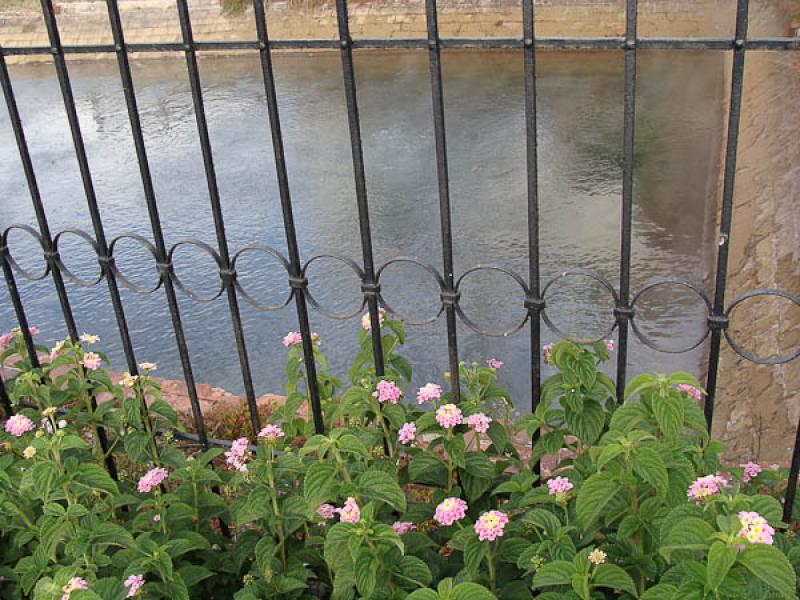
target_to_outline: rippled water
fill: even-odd
[[[679,277],[702,283],[709,267],[708,221],[714,210],[721,124],[721,55],[641,51],[639,60],[632,274],[634,292],[653,277]],[[589,268],[618,284],[622,163],[622,54],[562,52],[539,55],[539,129],[542,269],[545,281],[566,269]],[[524,94],[521,54],[513,52],[451,52],[444,54],[444,67],[456,275],[479,263],[501,263],[527,274]],[[409,52],[357,54],[356,65],[375,255],[379,264],[397,256],[413,254],[441,269],[441,246],[427,54]],[[293,54],[274,57],[300,249],[304,259],[320,251],[361,259],[340,61],[336,54]],[[233,57],[201,60],[201,73],[227,231],[232,252],[252,242],[286,248],[257,58]],[[134,75],[167,243],[190,237],[216,244],[184,62],[177,58],[134,63]],[[115,62],[70,65],[75,95],[108,238],[124,233],[151,234]],[[79,227],[92,231],[52,64],[10,68],[52,229]],[[206,305],[181,297],[181,308],[197,380],[238,392],[243,389],[225,297]],[[123,298],[138,359],[159,362],[161,376],[182,376],[163,291],[144,297],[123,289]],[[298,326],[292,305],[278,312],[261,312],[242,302],[244,326],[258,394],[283,389],[281,335]],[[611,295],[586,279],[568,279],[548,291],[548,312],[557,324],[579,335],[599,335],[613,323]],[[697,300],[674,288],[664,288],[640,302],[642,327],[663,345],[689,346],[704,330],[704,310]],[[463,283],[462,306],[481,327],[506,329],[525,317],[520,286],[501,274],[477,273]],[[526,330],[504,339],[481,337],[459,323],[459,346],[463,359],[501,358],[507,365],[502,378],[522,407],[528,403],[530,347]],[[0,224],[36,223],[4,106],[0,116]],[[435,315],[438,291],[422,269],[399,265],[388,268],[382,280],[387,302],[413,319]],[[115,364],[124,365],[106,286],[85,289],[68,285],[79,329],[99,333]],[[359,283],[349,269],[331,261],[319,261],[308,270],[312,293],[329,309],[343,311],[358,307]],[[442,318],[430,326],[409,327],[407,351],[419,382],[439,379],[448,359]],[[36,283],[20,282],[30,322],[41,327],[47,344],[66,335],[50,279]],[[287,295],[285,273],[272,261],[246,254],[239,264],[240,282],[262,302],[281,302]],[[312,311],[311,318],[335,369],[343,374],[354,351],[358,320],[335,321]],[[633,341],[630,371],[683,368],[697,372],[703,349],[680,355],[659,354]],[[176,272],[196,292],[210,291],[218,281],[210,258],[189,250],[176,253]],[[122,242],[116,252],[118,265],[129,278],[142,284],[155,281],[154,263],[136,246]],[[72,235],[61,244],[64,261],[83,277],[98,272],[87,246]],[[14,233],[10,245],[19,262],[34,269],[42,264],[29,238]],[[2,330],[16,324],[5,288],[0,313]]]

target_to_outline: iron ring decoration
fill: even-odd
[[[728,328],[724,328],[724,333],[726,340],[735,352],[747,360],[756,364],[771,365],[777,365],[787,363],[799,357],[800,357],[800,346],[789,354],[772,358],[768,357],[759,357],[745,350],[737,343],[733,339]],[[725,316],[729,319],[732,312],[738,305],[751,298],[759,296],[774,296],[788,299],[796,306],[800,306],[800,297],[785,291],[771,288],[758,288],[744,293],[734,299],[725,312]]]
[[[347,313],[339,313],[325,309],[319,303],[314,297],[307,285],[305,288],[305,296],[308,300],[309,304],[318,312],[330,318],[341,320],[346,320],[354,317],[362,312],[366,304],[366,298],[362,297],[361,302],[355,311]],[[338,261],[350,267],[356,275],[362,284],[364,280],[364,273],[360,266],[354,261],[348,258],[336,255],[323,253],[319,253],[312,256],[306,261],[301,270],[302,277],[306,278],[309,266],[316,261],[326,258]]]
[[[39,281],[44,279],[50,272],[50,263],[45,259],[45,267],[41,274],[34,274],[19,265],[14,258],[8,245],[8,236],[12,230],[18,229],[24,231],[30,235],[37,241],[43,252],[48,251],[40,234],[40,233],[30,226],[21,224],[13,224],[3,231],[1,240],[2,245],[5,249],[6,259],[13,270],[26,279],[32,281]]]
[[[117,279],[127,288],[139,294],[149,294],[154,292],[160,288],[163,282],[160,272],[156,284],[152,287],[145,287],[134,283],[123,274],[114,261],[112,268]],[[116,244],[120,241],[126,239],[130,239],[135,241],[151,254],[156,264],[158,263],[158,252],[155,246],[149,240],[142,236],[135,234],[124,234],[115,238],[110,242],[109,249],[109,254],[113,257]]]
[[[390,260],[379,267],[376,273],[376,281],[379,282],[384,270],[392,264],[403,263],[414,264],[421,267],[430,273],[440,288],[440,293],[444,292],[447,286],[439,272],[430,264],[424,263],[413,257],[402,256]],[[382,306],[390,313],[405,323],[413,325],[423,325],[432,323],[438,319],[444,311],[444,304],[442,304],[437,314],[431,318],[418,320],[405,317],[393,309],[386,301],[382,294],[383,293],[379,293],[379,299]]]
[[[67,228],[57,233],[53,239],[54,250],[56,254],[55,260],[58,268],[70,281],[82,287],[88,288],[93,287],[105,277],[105,271],[101,264],[99,275],[93,279],[84,279],[76,275],[66,266],[61,257],[58,249],[60,241],[65,234],[72,234],[88,242],[92,247],[97,258],[100,259],[100,249],[95,239],[87,233],[82,230],[73,228]]]
[[[170,248],[167,257],[168,263],[171,267],[170,276],[173,281],[175,286],[191,299],[202,302],[211,302],[220,296],[224,290],[225,286],[223,282],[221,273],[224,266],[221,259],[217,253],[210,245],[198,240],[188,239],[179,241]],[[182,246],[194,246],[199,248],[204,251],[213,258],[218,268],[220,276],[220,280],[219,289],[214,293],[205,295],[201,294],[196,294],[183,284],[177,274],[173,264],[173,257],[176,250]]]
[[[273,248],[269,246],[258,244],[252,244],[244,247],[235,253],[231,265],[232,270],[236,273],[236,264],[240,256],[247,252],[258,252],[267,254],[277,259],[288,275],[290,272],[290,265],[286,258],[279,252]],[[294,294],[294,290],[290,288],[289,295],[283,303],[279,304],[264,304],[257,301],[246,291],[239,281],[238,277],[233,279],[233,284],[240,294],[242,295],[243,299],[256,308],[263,311],[274,311],[282,309],[289,304]]]
[[[703,300],[706,308],[706,316],[710,315],[712,311],[712,305],[710,300],[699,286],[689,281],[681,279],[660,279],[649,282],[634,295],[630,304],[633,309],[640,297],[650,290],[665,285],[675,285],[685,287],[693,291],[699,297]],[[670,349],[659,345],[642,332],[638,326],[634,315],[630,320],[631,327],[637,339],[647,346],[659,352],[670,354],[678,354],[688,352],[700,346],[710,334],[710,329],[706,328],[701,338],[692,345],[686,348],[680,349]]]
[[[483,270],[496,271],[506,274],[518,283],[523,292],[523,298],[527,298],[530,294],[528,286],[522,277],[510,268],[501,265],[491,264],[479,264],[464,272],[457,280],[455,284],[456,291],[460,291],[460,287],[463,280],[472,273]],[[455,303],[455,308],[457,313],[463,322],[471,329],[477,333],[489,337],[507,337],[517,332],[523,328],[529,319],[529,314],[527,310],[521,322],[508,330],[487,330],[483,329],[467,317],[459,303]]]
[[[546,296],[549,289],[560,280],[571,275],[577,275],[589,278],[598,282],[607,290],[611,293],[615,307],[619,302],[619,297],[614,287],[607,279],[591,270],[585,269],[571,269],[561,273],[547,282],[542,289],[541,297],[546,300]],[[542,319],[549,329],[558,335],[563,339],[579,343],[595,343],[609,337],[617,326],[616,319],[610,328],[600,337],[587,339],[577,338],[562,330],[553,323],[547,313],[546,307],[541,310]]]

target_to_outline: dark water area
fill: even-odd
[[[708,232],[715,205],[720,153],[722,57],[712,53],[641,51],[639,58],[636,131],[632,271],[633,292],[655,277],[683,278],[703,284],[714,248]],[[623,58],[619,52],[542,52],[538,59],[541,263],[544,282],[569,268],[592,269],[618,287],[622,174]],[[528,267],[523,60],[518,52],[445,51],[444,76],[456,276],[477,264],[501,263],[526,276]],[[357,54],[356,67],[375,257],[378,265],[398,256],[415,256],[441,269],[441,242],[427,54],[419,52]],[[275,69],[299,244],[303,259],[324,251],[362,261],[339,55],[322,53],[275,56]],[[231,254],[248,244],[269,244],[285,253],[285,242],[258,57],[220,57],[201,60],[201,76]],[[181,57],[132,63],[160,212],[168,245],[193,237],[217,247],[185,66]],[[116,65],[112,62],[72,63],[69,68],[107,237],[133,233],[152,238]],[[10,67],[52,231],[75,227],[92,231],[88,211],[52,64]],[[205,305],[181,296],[180,303],[196,379],[240,393],[243,385],[225,296]],[[121,290],[137,358],[159,363],[159,376],[182,378],[164,292],[143,295]],[[298,327],[293,306],[267,313],[241,301],[244,329],[258,394],[283,390],[283,334]],[[690,345],[704,332],[704,306],[693,296],[672,287],[657,290],[640,301],[637,319],[657,343],[673,348]],[[570,277],[548,291],[548,313],[556,324],[578,336],[598,336],[613,323],[611,295],[591,280]],[[481,327],[507,330],[524,317],[523,294],[518,285],[501,273],[479,272],[463,282],[463,310]],[[480,336],[459,322],[459,352],[466,361],[496,357],[506,362],[501,379],[521,408],[529,404],[530,350],[527,328],[505,339]],[[15,223],[36,224],[6,109],[0,106],[0,228]],[[438,289],[424,269],[394,264],[382,276],[383,293],[393,309],[416,320],[438,312]],[[87,289],[67,284],[79,329],[98,334],[115,367],[124,370],[124,360],[106,285]],[[349,267],[324,259],[309,267],[310,290],[329,311],[354,311],[360,303],[360,285]],[[415,366],[415,384],[440,380],[448,362],[444,320],[409,328],[405,353]],[[30,322],[42,329],[41,341],[50,344],[66,334],[51,279],[31,283],[18,278]],[[281,303],[289,293],[284,269],[261,255],[247,253],[238,262],[239,280],[262,303]],[[355,350],[360,318],[337,322],[312,310],[311,320],[335,371],[343,376]],[[633,339],[628,372],[683,369],[698,373],[705,349],[677,355],[654,352]],[[196,293],[208,293],[219,284],[214,263],[206,254],[185,248],[175,254],[175,271]],[[118,266],[128,278],[144,286],[156,280],[154,261],[134,243],[121,242],[115,252]],[[97,275],[97,263],[85,242],[67,234],[60,245],[64,262],[82,277]],[[41,271],[42,259],[30,237],[17,231],[8,244],[21,265]],[[0,330],[17,323],[4,285],[0,297]],[[556,336],[545,329],[545,343]]]

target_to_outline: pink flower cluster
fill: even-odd
[[[169,472],[165,468],[157,467],[150,470],[143,476],[139,480],[137,488],[140,493],[148,493],[157,487],[169,476]]]
[[[264,439],[268,443],[272,443],[285,436],[285,434],[281,427],[273,424],[268,424],[258,433],[258,437]]]
[[[26,433],[34,429],[34,423],[27,416],[21,415],[14,415],[7,420],[5,426],[5,431],[10,434],[16,437],[20,437]]]
[[[606,339],[605,341],[604,339],[604,344],[608,352],[613,352],[615,347],[615,343],[614,340],[610,339]]]
[[[551,361],[551,356],[553,348],[553,345],[554,344],[550,343],[543,346],[543,354],[545,363],[549,364],[553,361]]]
[[[230,450],[225,452],[226,462],[228,466],[241,472],[247,472],[248,450],[249,441],[246,437],[242,437],[233,442]]]
[[[478,433],[484,433],[488,431],[489,426],[493,419],[481,412],[467,416],[466,423]]]
[[[302,337],[300,332],[296,332],[292,331],[285,336],[282,341],[283,345],[287,348],[289,348],[292,346],[297,345],[302,343]]]
[[[7,332],[0,335],[0,348],[7,346],[13,339],[14,338],[14,334],[10,332]]]
[[[426,385],[420,388],[417,394],[417,400],[418,404],[423,404],[426,402],[440,399],[442,391],[439,385],[432,383],[427,383]]]
[[[79,577],[72,577],[68,583],[64,585],[62,589],[63,593],[60,600],[69,600],[71,593],[76,590],[81,590],[89,588],[88,582],[84,579]]]
[[[406,522],[396,521],[392,526],[393,530],[399,535],[403,535],[412,531],[416,530],[416,525],[411,522]]]
[[[755,512],[743,512],[737,513],[743,528],[739,531],[739,537],[746,539],[751,543],[764,544],[772,545],[775,531],[762,516]]]
[[[747,483],[752,479],[756,477],[760,474],[762,470],[761,466],[753,462],[750,462],[743,464],[738,465],[744,469],[742,481],[745,483]]]
[[[317,509],[317,514],[324,519],[327,520],[333,519],[336,513],[336,508],[330,504],[326,503],[320,505]]]
[[[687,491],[688,499],[695,500],[698,504],[707,497],[720,493],[723,488],[729,487],[727,480],[717,475],[709,475],[699,478],[691,485]]]
[[[691,385],[687,384],[680,384],[675,386],[675,389],[678,391],[687,393],[689,396],[698,401],[702,399],[702,394],[701,390]]]
[[[93,352],[86,352],[83,357],[82,363],[85,368],[89,370],[95,370],[99,369],[102,364],[102,360],[100,356]]]
[[[554,478],[547,481],[548,491],[550,495],[557,495],[564,494],[573,489],[574,486],[567,477],[558,477]]]
[[[398,386],[393,382],[385,380],[382,380],[377,383],[376,390],[372,395],[381,403],[387,402],[390,404],[397,404],[402,394],[402,392]]]
[[[369,312],[368,312],[362,316],[361,326],[364,330],[371,331],[372,326]],[[383,308],[379,308],[378,312],[379,316],[379,327],[383,327],[385,319],[387,313]]]
[[[463,412],[454,404],[446,404],[437,409],[436,414],[436,420],[440,426],[446,429],[457,426],[463,422]]]
[[[398,438],[401,444],[407,445],[414,441],[417,432],[415,423],[411,422],[405,424],[398,430]]]
[[[360,520],[360,509],[355,499],[349,496],[342,508],[333,509],[339,514],[341,522],[354,523],[358,523]]]
[[[503,512],[495,510],[491,510],[482,514],[476,522],[474,526],[475,532],[481,541],[493,541],[498,537],[502,537],[505,525],[509,522],[509,517]]]
[[[130,598],[135,596],[140,588],[145,584],[145,580],[142,574],[137,574],[131,575],[125,580],[124,585],[129,590],[126,597]]]
[[[465,517],[468,506],[466,502],[460,498],[448,497],[437,506],[434,516],[434,520],[441,525],[449,526]]]
[[[486,361],[487,365],[492,369],[496,370],[500,369],[503,365],[504,363],[501,361],[495,358],[491,358]]]

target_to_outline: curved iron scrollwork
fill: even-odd
[[[150,294],[159,289],[167,277],[186,296],[198,302],[212,302],[233,284],[247,303],[262,311],[275,311],[286,307],[294,297],[298,285],[304,288],[309,304],[318,312],[330,318],[341,320],[351,319],[362,313],[366,305],[366,292],[355,310],[342,312],[326,309],[308,289],[307,273],[311,265],[322,260],[334,260],[347,266],[363,284],[365,277],[363,269],[350,258],[325,253],[315,254],[302,265],[300,281],[289,285],[289,294],[282,303],[265,305],[248,292],[237,276],[237,262],[245,254],[258,253],[274,259],[291,276],[290,262],[281,252],[271,246],[260,244],[247,245],[234,254],[229,272],[224,270],[224,263],[216,250],[202,241],[189,239],[176,242],[167,250],[167,264],[158,264],[156,247],[145,237],[135,234],[124,234],[116,237],[109,243],[107,256],[102,254],[99,246],[91,235],[81,229],[67,228],[53,236],[52,248],[48,249],[39,232],[31,226],[16,224],[8,227],[0,233],[0,251],[13,270],[25,279],[36,281],[44,279],[55,266],[71,282],[84,287],[96,286],[111,269],[118,281],[135,293]],[[528,285],[522,276],[509,267],[497,264],[480,264],[467,269],[456,279],[452,290],[448,289],[444,278],[435,266],[412,257],[400,256],[389,260],[376,269],[374,286],[380,302],[385,309],[407,323],[415,325],[430,324],[442,316],[447,302],[452,302],[461,321],[470,329],[484,336],[507,337],[519,331],[530,321],[532,310],[539,310],[546,326],[561,338],[584,342],[592,342],[610,336],[617,327],[618,321],[614,320],[600,337],[589,339],[576,338],[559,327],[548,313],[548,292],[558,283],[567,277],[582,277],[596,282],[607,293],[615,306],[619,305],[619,295],[613,284],[605,277],[591,270],[574,269],[561,272],[543,285],[540,298],[534,298]],[[800,357],[800,346],[781,356],[771,357],[757,356],[743,347],[732,335],[729,326],[731,315],[735,309],[750,300],[768,296],[785,299],[800,307],[800,297],[783,290],[764,288],[754,289],[737,296],[722,314],[714,316],[712,300],[696,283],[677,278],[655,280],[647,283],[633,295],[626,316],[638,341],[658,352],[676,354],[688,352],[700,346],[708,337],[714,327],[721,328],[730,347],[739,355],[753,363],[769,365],[784,364]],[[646,334],[636,319],[636,306],[646,294],[655,289],[669,286],[683,288],[697,296],[705,307],[707,326],[699,338],[686,347],[670,348],[661,345]],[[527,310],[523,319],[507,329],[488,329],[480,326],[465,311],[460,302],[462,284],[472,275],[480,271],[502,273],[518,285]],[[420,267],[430,275],[439,288],[441,306],[435,315],[422,319],[413,319],[393,309],[380,290],[380,280],[386,269],[395,264],[408,264]],[[178,275],[172,262],[177,250],[185,247],[194,247],[210,256],[216,265],[220,279],[218,287],[211,292],[203,294],[193,291]],[[148,287],[137,284],[127,277],[114,261],[114,253],[119,243],[126,240],[134,241],[152,256],[158,277],[155,285]],[[73,235],[86,241],[92,248],[101,269],[97,277],[86,279],[75,274],[60,257],[59,244],[65,235]],[[36,240],[43,252],[44,266],[41,272],[34,272],[21,266],[9,248],[8,237],[15,230],[22,231]]]

